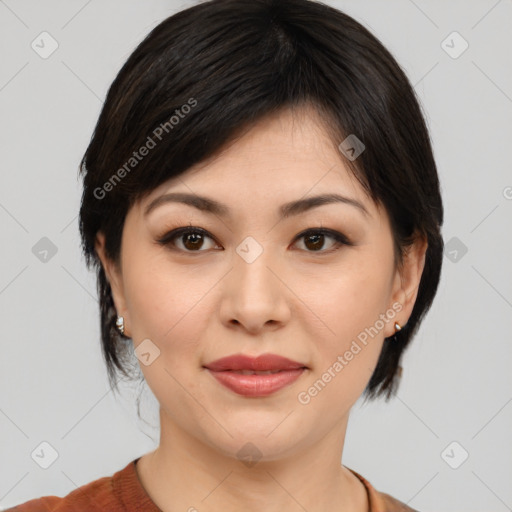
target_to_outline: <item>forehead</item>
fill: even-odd
[[[145,197],[144,206],[149,205],[156,198],[170,191],[204,195],[217,198],[223,202],[249,202],[257,196],[268,203],[276,201],[284,203],[286,198],[295,199],[326,193],[339,193],[366,203],[368,210],[372,207],[366,193],[345,163],[344,159],[317,112],[309,107],[293,110],[287,109],[262,119],[242,132],[213,155],[193,166],[183,173],[166,181]]]

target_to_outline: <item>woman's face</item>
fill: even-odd
[[[289,110],[265,119],[219,154],[162,185],[130,209],[126,218],[122,240],[120,272],[104,260],[101,234],[96,245],[111,283],[118,313],[124,317],[126,334],[133,339],[144,376],[160,404],[164,421],[186,435],[234,458],[249,441],[256,447],[261,460],[272,460],[312,446],[327,435],[343,432],[350,408],[363,391],[375,367],[385,338],[395,333],[394,322],[405,324],[412,310],[422,269],[425,244],[407,257],[401,273],[394,266],[392,233],[386,212],[374,204],[344,166],[342,155],[330,142],[312,110],[306,110],[303,117],[293,117]],[[258,394],[249,379],[273,381],[277,377],[239,376],[233,378],[252,395],[225,387],[207,367],[212,361],[235,354],[276,354],[300,363],[306,369],[295,372],[295,380],[276,390]],[[177,193],[206,198],[223,206],[214,213],[164,196]],[[346,199],[339,201],[307,203],[312,197],[336,194]],[[191,227],[188,233],[168,235],[173,229]],[[298,206],[283,208],[298,201]]]

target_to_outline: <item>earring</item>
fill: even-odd
[[[116,325],[116,326],[119,331],[121,335],[124,335],[124,318],[121,316],[117,316]]]
[[[394,325],[395,329],[395,333],[401,330],[402,328],[398,322],[395,322]]]

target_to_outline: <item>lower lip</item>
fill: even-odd
[[[259,374],[245,375],[229,371],[209,371],[220,383],[232,391],[242,396],[260,397],[267,396],[274,393],[297,380],[304,371],[304,368],[290,370],[285,370],[272,374]]]

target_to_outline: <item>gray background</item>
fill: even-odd
[[[65,495],[80,485],[119,470],[136,457],[154,448],[159,436],[155,399],[146,389],[142,412],[147,424],[137,419],[134,386],[124,386],[122,396],[116,398],[109,390],[100,350],[94,275],[86,270],[79,248],[77,217],[81,190],[77,170],[110,83],[137,43],[161,20],[192,2],[98,0],[0,1],[0,134],[2,162],[0,176],[0,225],[1,229],[0,308],[2,333],[0,365],[0,507],[4,508],[41,495]],[[509,158],[512,141],[511,0],[445,1],[396,0],[328,1],[365,24],[391,50],[412,81],[425,110],[432,135],[446,209],[443,233],[447,248],[438,296],[404,361],[404,374],[397,398],[353,407],[343,463],[364,475],[378,489],[386,491],[422,511],[512,511],[512,273],[511,262],[512,175]],[[39,445],[44,441],[54,447],[59,457],[46,470],[31,452],[52,454]],[[56,52],[43,59],[31,46],[33,41],[48,52],[51,40],[38,37],[45,30],[59,43]],[[470,46],[462,53],[464,41],[451,33],[456,30]],[[58,251],[43,253],[49,241]]]

